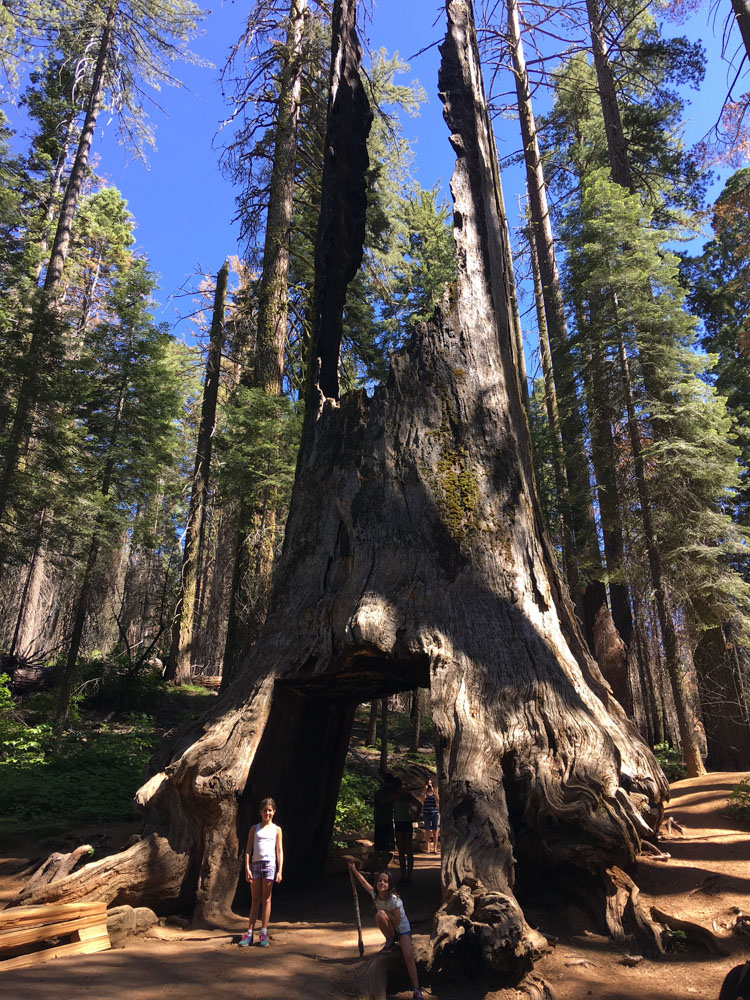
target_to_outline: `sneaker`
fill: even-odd
[[[419,989],[413,991],[412,1000],[424,1000],[424,997],[422,991]]]
[[[259,946],[265,948],[269,946],[268,936],[266,933],[260,932],[259,937],[259,943],[258,941]]]
[[[380,950],[379,954],[387,954],[393,951],[395,947],[395,938],[391,938],[386,940],[386,941]]]
[[[254,942],[253,937],[253,931],[249,931],[244,933],[238,942],[239,946],[245,947],[253,945]]]

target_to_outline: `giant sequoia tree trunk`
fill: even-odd
[[[303,814],[307,821],[285,827],[285,873],[292,879],[323,865],[354,711],[359,702],[429,686],[435,729],[441,807],[443,903],[435,924],[434,959],[438,966],[456,952],[484,958],[492,967],[519,974],[536,955],[541,938],[529,928],[513,895],[515,843],[534,864],[578,866],[591,871],[632,860],[639,848],[643,805],[658,808],[668,788],[656,762],[614,699],[584,645],[546,545],[532,488],[527,434],[512,353],[505,240],[470,4],[463,0],[450,1],[439,88],[458,161],[452,183],[459,276],[429,323],[416,329],[408,349],[394,359],[387,385],[336,400],[338,350],[344,293],[361,253],[365,206],[364,175],[369,114],[357,72],[359,59],[351,0],[338,0],[335,8],[331,95],[318,248],[313,380],[286,537],[268,617],[253,651],[212,713],[154,762],[156,772],[139,794],[151,835],[118,859],[95,863],[47,888],[43,899],[85,894],[121,900],[178,894],[195,904],[196,921],[222,921],[238,885],[240,845],[263,794],[276,796],[279,821]]]

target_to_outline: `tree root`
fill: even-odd
[[[614,866],[607,869],[604,878],[606,901],[605,917],[608,931],[612,939],[617,943],[623,944],[630,943],[634,940],[646,956],[654,958],[664,954],[661,929],[655,924],[639,901],[639,888],[627,874],[618,867]]]
[[[684,827],[680,824],[670,815],[665,818],[658,832],[658,836],[660,840],[668,840],[675,839],[676,836],[684,836]]]
[[[439,972],[455,966],[457,960],[476,969],[483,961],[489,968],[519,977],[529,971],[533,962],[547,949],[547,940],[528,925],[518,904],[511,894],[487,889],[480,880],[466,876],[456,891],[449,893],[435,916],[432,944],[432,968]]]
[[[664,861],[671,860],[671,856],[669,853],[661,851],[658,847],[646,840],[642,840],[641,845],[641,851],[638,859],[644,859],[660,861]]]
[[[672,916],[655,906],[651,906],[651,915],[653,919],[671,930],[684,933],[688,942],[697,945],[718,956],[726,956],[728,952],[717,936],[711,931],[696,923]]]
[[[518,987],[518,992],[531,1000],[557,1000],[557,995],[553,988],[540,976],[535,973],[530,973]]]

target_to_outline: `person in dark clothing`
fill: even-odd
[[[425,795],[422,808],[423,812],[423,825],[425,833],[425,847],[427,853],[438,853],[439,808],[437,794],[431,780],[428,780],[425,786]]]
[[[380,852],[392,852],[395,845],[393,817],[393,804],[398,792],[401,782],[390,773],[386,773],[383,784],[376,792],[374,798],[374,850]]]
[[[746,962],[741,965],[736,966],[727,974],[721,988],[718,1000],[750,1000],[750,962]]]

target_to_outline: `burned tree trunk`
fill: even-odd
[[[285,827],[285,875],[293,879],[323,866],[355,705],[396,692],[429,686],[435,730],[441,807],[443,904],[437,918],[432,956],[437,966],[462,953],[516,975],[527,968],[541,946],[513,895],[515,844],[523,837],[523,855],[535,864],[578,866],[594,872],[633,860],[639,849],[644,804],[658,810],[668,787],[655,761],[619,706],[583,643],[542,532],[531,480],[527,432],[514,364],[502,217],[470,5],[464,0],[450,0],[440,85],[457,164],[452,185],[459,276],[428,324],[417,327],[408,348],[394,359],[387,385],[338,400],[337,367],[344,291],[362,250],[365,144],[369,115],[358,74],[359,53],[350,0],[337,0],[334,16],[331,98],[318,248],[313,370],[306,422],[286,536],[267,621],[250,655],[212,714],[152,763],[156,772],[139,794],[151,836],[122,857],[118,875],[129,866],[128,896],[149,897],[149,874],[195,905],[195,920],[210,923],[224,919],[238,883],[240,846],[262,795],[275,794],[280,824],[293,815],[307,820]],[[72,895],[86,878],[101,886],[93,864],[65,881]]]
[[[200,418],[183,553],[181,583],[173,627],[170,653],[166,671],[167,680],[182,683],[189,681],[195,656],[196,627],[201,617],[196,613],[201,561],[204,544],[206,510],[208,506],[212,448],[220,381],[221,355],[224,332],[229,266],[225,260],[217,276]]]

